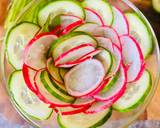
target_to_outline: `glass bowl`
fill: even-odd
[[[160,60],[158,43],[154,32],[151,26],[145,17],[140,11],[137,7],[135,7],[132,3],[127,0],[110,0],[109,2],[113,5],[115,5],[121,9],[125,12],[129,11],[130,12],[136,12],[143,20],[150,30],[151,31],[151,35],[153,40],[154,46],[153,54],[146,60],[147,68],[151,72],[152,78],[153,83],[152,88],[150,92],[144,102],[138,107],[130,112],[126,113],[121,113],[114,111],[113,112],[112,117],[106,122],[107,123],[100,128],[122,128],[126,127],[131,123],[134,121],[143,113],[147,106],[150,102],[156,90],[158,84],[160,69]],[[36,127],[51,128],[58,128],[58,126],[56,122],[56,113],[53,113],[50,119],[49,119],[45,121],[40,121],[34,120],[25,114],[20,110],[18,106],[14,101],[8,89],[7,81],[9,76],[15,69],[10,66],[12,65],[9,64],[7,55],[5,51],[5,42],[6,41],[0,40],[3,41],[3,45],[1,49],[1,69],[3,81],[6,88],[6,93],[9,95],[10,99],[11,102],[14,107],[21,116],[23,118],[27,121],[32,125]],[[20,22],[21,20],[21,18],[25,12],[29,10],[35,2],[39,2],[41,0],[35,0],[29,4],[21,11],[16,20],[13,24],[14,25]],[[4,33],[7,33],[7,29],[6,32]]]

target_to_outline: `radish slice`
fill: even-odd
[[[66,26],[60,35],[64,35],[69,33],[70,31],[84,23],[84,21],[83,20],[79,20],[79,21],[74,22],[71,24],[67,26]]]
[[[119,8],[114,6],[113,8],[112,6],[112,8],[114,15],[114,20],[112,26],[118,33],[120,35],[128,34],[129,32],[129,25],[126,17],[123,13]]]
[[[103,66],[98,60],[92,59],[90,60],[88,60],[71,69],[65,76],[65,82],[66,88],[69,94],[76,97],[81,97],[86,95],[96,89],[100,84],[102,82],[105,75],[104,67]]]
[[[102,37],[96,37],[97,41],[98,41],[98,45],[106,49],[111,52],[113,59],[113,64],[111,68],[110,73],[107,75],[112,75],[116,74],[119,70],[122,63],[122,54],[120,49],[116,44],[112,43],[110,39]]]
[[[103,89],[108,83],[110,79],[110,77],[109,77],[105,79],[104,79],[98,87],[99,88],[97,88],[93,91],[86,95],[86,96],[91,97],[92,97],[96,95],[102,90],[103,90]]]
[[[47,104],[51,104],[50,105],[51,108],[56,107],[69,107],[72,105],[69,103],[67,103],[60,100],[55,97],[50,93],[48,92],[42,83],[40,79],[40,77],[41,73],[45,70],[43,69],[42,69],[38,71],[37,72],[34,78],[34,84],[37,90],[37,94],[36,94],[38,98],[42,101]]]
[[[64,14],[60,16],[60,22],[61,20],[60,25],[63,27],[61,28],[65,28],[71,24],[77,22],[78,21],[82,21],[84,20],[76,16],[72,15],[64,15]],[[65,5],[64,4],[64,6],[65,6]]]
[[[69,107],[59,108],[55,109],[56,112],[61,114],[62,115],[72,115],[84,112],[85,111],[90,107],[88,106],[83,106],[85,107],[75,108]]]
[[[116,30],[109,26],[102,26],[98,28],[97,29],[97,33],[95,32],[93,33],[97,35],[94,36],[99,36],[111,39],[111,41],[121,48],[120,38],[119,37],[118,32],[117,34]]]
[[[126,70],[122,65],[121,67],[119,77],[115,84],[107,91],[105,92],[101,92],[95,96],[94,97],[96,100],[101,101],[108,101],[114,99],[117,95],[121,94],[122,96],[122,93],[120,93],[121,91],[126,89],[126,80],[127,82]]]
[[[92,105],[95,101],[95,99],[93,98],[88,97],[84,97],[82,98],[77,98],[73,104],[72,103],[72,107],[77,108],[77,107],[88,106]]]
[[[122,36],[121,36],[122,50],[122,52],[124,64],[129,65],[128,67],[127,74],[128,79],[127,82],[133,82],[139,79],[143,73],[143,72],[145,68],[145,64],[144,59],[141,48],[140,47],[136,40],[133,37],[126,35]]]
[[[34,85],[34,77],[36,73],[36,72],[37,71],[33,70],[26,65],[24,63],[22,70],[23,75],[24,79],[25,82],[27,86],[32,92],[36,93],[36,89]]]
[[[57,39],[57,36],[54,35],[50,33],[46,33],[44,34],[45,33],[38,35],[33,38],[26,47],[24,53],[25,51],[24,56],[24,63],[30,67],[36,70],[38,70],[46,67],[46,54],[48,51],[50,47],[53,42],[53,41]]]
[[[100,53],[102,51],[100,50],[94,50],[90,52],[83,56],[77,60],[73,62],[68,62],[64,64],[60,64],[56,66],[58,67],[69,68],[79,64],[89,59],[94,58],[92,57]]]
[[[112,106],[116,101],[120,99],[123,94],[124,94],[126,89],[122,89],[117,95],[116,94],[114,98],[107,101],[103,101],[103,102],[98,101],[93,104],[92,105],[92,106],[83,113],[87,114],[92,114],[100,112]]]
[[[101,17],[98,13],[91,9],[87,8],[85,8],[86,20],[86,22],[91,22],[96,23],[100,25],[104,25],[104,23]]]
[[[79,59],[88,53],[90,53],[90,52],[95,50],[95,49],[92,44],[84,44],[77,46],[60,55],[55,61],[55,66],[62,64],[64,64],[68,62],[72,62],[71,61],[73,62]]]

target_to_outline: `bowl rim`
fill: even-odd
[[[157,66],[158,70],[156,75],[155,80],[152,85],[152,88],[149,94],[146,99],[142,105],[141,109],[131,117],[126,121],[128,122],[121,127],[126,127],[130,125],[133,122],[144,112],[146,108],[149,104],[151,101],[158,86],[160,75],[160,66]],[[133,11],[137,13],[147,25],[152,34],[153,38],[154,45],[156,53],[157,64],[160,65],[160,54],[158,42],[157,38],[153,29],[151,25],[147,19],[144,15],[131,1],[127,0],[119,0],[128,6],[133,9]],[[35,122],[28,118],[28,116],[19,110],[19,108],[14,101],[10,95],[10,102],[12,103],[12,105],[23,119],[27,121],[27,122],[33,126],[33,125],[37,127],[38,126],[39,128],[39,125]],[[4,75],[5,77],[4,64],[4,60],[3,60],[5,56],[6,55],[2,55],[5,54],[5,43],[1,44],[3,45],[1,49],[1,57],[0,62],[1,68],[0,70],[2,74],[2,82],[5,87],[7,84],[7,80],[6,82]],[[30,8],[37,0],[33,0],[30,4],[25,7],[24,10],[22,10],[15,21],[15,23],[16,23],[24,12]],[[8,96],[9,94],[8,90],[7,88]],[[0,43],[2,40],[3,39],[0,39]]]

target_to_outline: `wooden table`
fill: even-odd
[[[132,0],[141,10],[144,13],[151,23],[157,35],[159,41],[160,43],[160,14],[156,13],[153,9],[151,5],[151,0]],[[160,83],[159,86],[152,101],[144,114],[141,118],[142,119],[159,120],[160,120]],[[3,22],[5,18],[6,10],[6,9],[8,2],[7,0],[0,0],[0,37],[3,30]]]

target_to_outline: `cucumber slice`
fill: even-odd
[[[86,1],[82,2],[82,6],[86,8],[89,8],[98,13],[101,17],[105,25],[111,25],[112,23],[114,18],[111,6],[109,3],[104,0],[84,0]]]
[[[13,99],[16,103],[20,109],[33,119],[44,120],[48,119],[52,113],[52,109],[47,105],[45,104],[36,97],[34,93],[33,93],[28,89],[26,83],[25,85],[24,79],[22,73],[22,71],[15,71],[15,72],[11,74],[10,78],[8,83],[10,92]]]
[[[8,34],[6,42],[7,46],[6,51],[7,49],[8,59],[9,61],[12,66],[17,69],[22,69],[23,61],[23,52],[25,48],[25,47],[29,41],[33,38],[40,28],[36,25],[32,23],[26,22],[22,22],[24,23],[21,23],[12,28]]]
[[[95,47],[97,46],[97,42],[95,38],[91,36],[86,33],[82,32],[73,32],[73,33],[63,36],[60,38],[54,43],[55,45],[51,47],[55,47],[51,49],[53,49],[53,53],[52,55],[54,59],[57,59],[60,55],[69,50],[77,46],[84,44],[90,44],[94,46]]]
[[[69,103],[67,103],[63,101],[58,99],[56,94],[55,92],[55,94],[56,96],[55,96],[48,91],[42,82],[41,77],[41,75],[44,70],[40,70],[36,73],[35,77],[34,82],[37,89],[37,94],[39,95],[37,95],[39,99],[43,101],[43,102],[51,105],[51,107],[67,107],[72,105]],[[56,90],[57,92],[57,89]]]
[[[150,72],[149,72],[146,70],[143,74],[139,80],[133,83],[131,83],[127,85],[127,89],[125,93],[113,106],[113,108],[117,110],[117,111],[124,112],[129,111],[135,108],[139,105],[142,104],[149,93],[152,85],[152,80]]]
[[[112,111],[109,107],[109,109],[105,109],[104,111],[96,113],[97,114],[84,114],[82,113],[74,115],[64,116],[63,116],[59,114],[57,118],[59,124],[61,128],[96,128],[103,125],[110,117],[112,113]]]
[[[57,0],[52,2],[51,2],[41,9],[38,15],[38,21],[40,26],[43,26],[45,23],[47,19],[47,18],[50,14],[55,17],[56,16],[62,14],[71,14],[79,17],[83,19],[85,18],[85,14],[83,9],[79,4],[78,2],[70,0]]]
[[[146,23],[135,13],[127,13],[125,14],[129,23],[130,34],[135,38],[140,45],[140,47],[141,47],[144,58],[147,58],[151,53],[153,49],[152,35]]]
[[[98,48],[102,50],[99,54],[94,57],[97,59],[103,64],[105,71],[106,74],[109,72],[112,66],[113,62],[111,53],[106,49],[105,49],[101,47],[102,48]]]
[[[110,87],[112,87],[117,83],[120,73],[119,71],[115,76],[112,76],[112,78],[110,78],[109,82],[107,84],[103,89],[101,92],[104,93],[108,91],[110,91],[108,90],[112,88]]]
[[[59,83],[62,84],[64,83],[59,73],[59,69],[58,68],[54,66],[54,62],[52,58],[49,58],[47,61],[47,67],[48,71],[53,78],[54,81]]]
[[[64,68],[60,68],[59,71],[59,73],[62,79],[64,80],[64,78],[66,74],[69,70]]]
[[[50,93],[54,96],[60,100],[61,100],[68,103],[72,103],[74,100],[74,98],[66,93],[65,93],[59,90],[61,89],[57,88],[57,85],[51,80],[49,75],[47,71],[43,71],[40,76],[40,78],[44,86],[48,91]]]
[[[158,12],[160,13],[160,0],[152,0],[152,4],[154,9]]]

